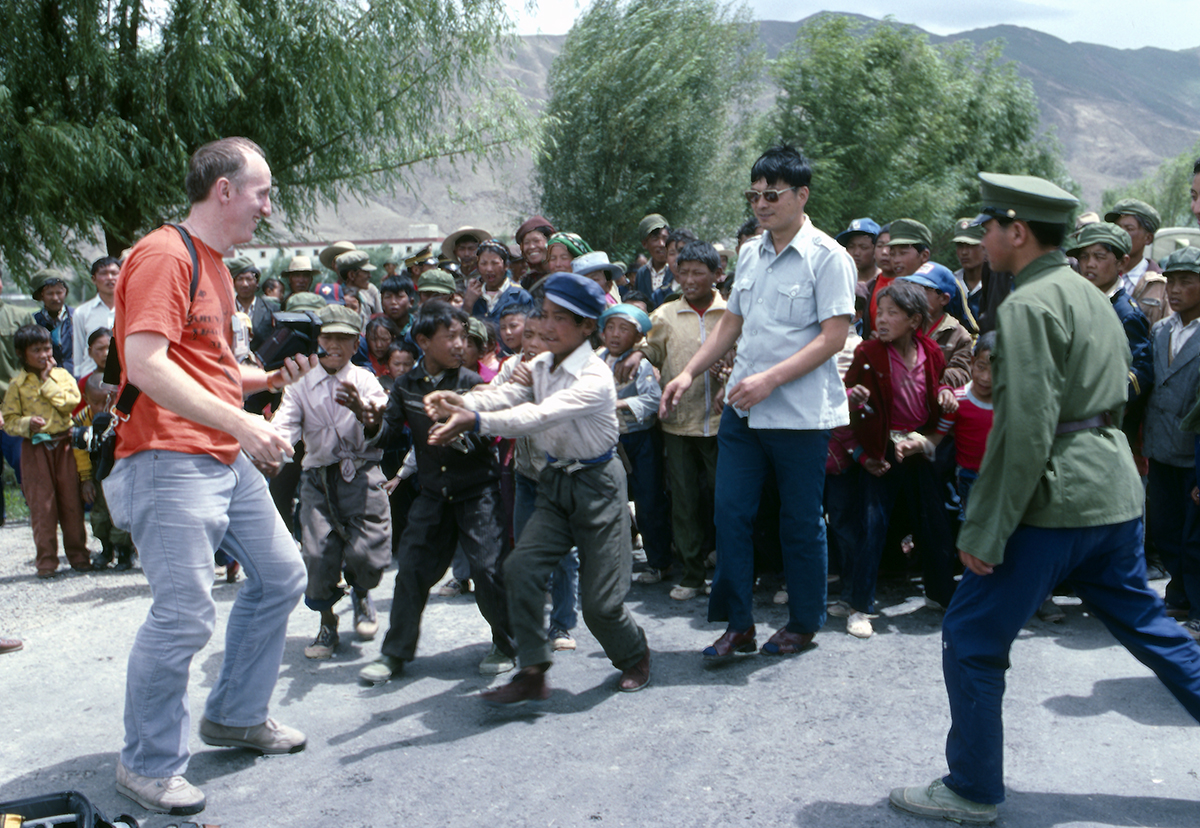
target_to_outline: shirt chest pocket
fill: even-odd
[[[802,328],[813,324],[818,320],[813,285],[810,281],[799,283],[786,283],[776,285],[774,294],[767,299],[773,303],[772,314],[777,321]]]

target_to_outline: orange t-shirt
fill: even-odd
[[[144,237],[133,249],[123,266],[116,291],[114,338],[125,374],[125,338],[130,334],[149,332],[167,336],[169,358],[211,394],[238,408],[242,407],[241,374],[232,350],[232,318],[236,307],[231,278],[220,254],[193,236],[201,275],[194,301],[190,301],[191,262],[187,249],[175,229],[163,226]],[[146,450],[160,449],[190,454],[207,454],[224,463],[232,465],[241,447],[231,434],[196,423],[163,408],[143,393],[135,401],[128,421],[118,426],[115,456],[121,458]]]

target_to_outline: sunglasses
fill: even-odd
[[[799,187],[789,187],[781,190],[769,190],[758,191],[753,189],[745,191],[744,194],[748,203],[752,205],[756,204],[761,197],[768,203],[772,204],[777,202],[781,194],[791,190],[797,190]]]

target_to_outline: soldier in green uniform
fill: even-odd
[[[1065,581],[1131,653],[1154,671],[1192,716],[1200,720],[1200,647],[1165,613],[1162,601],[1147,584],[1142,545],[1142,488],[1121,423],[1131,356],[1119,321],[1105,296],[1071,270],[1060,247],[1076,200],[1064,190],[1035,177],[981,173],[983,243],[993,267],[1015,273],[1015,291],[997,311],[997,344],[992,354],[995,421],[957,545],[966,571],[943,624],[943,670],[953,720],[945,748],[950,774],[926,786],[894,789],[889,797],[896,808],[916,815],[976,823],[992,823],[1004,798],[1002,700],[1011,643],[1048,593]]]

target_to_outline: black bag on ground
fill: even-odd
[[[75,791],[63,792],[32,797],[0,803],[0,826],[7,824],[6,818],[10,816],[21,818],[21,828],[42,828],[47,825],[56,828],[138,828],[138,822],[132,816],[121,814],[112,822],[82,794]]]

